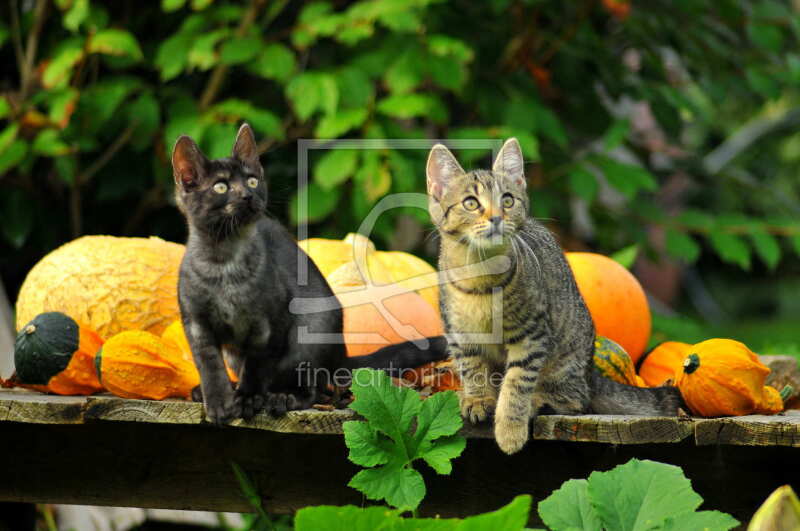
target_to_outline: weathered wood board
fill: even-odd
[[[157,402],[119,399],[111,396],[59,397],[19,391],[0,391],[0,463],[4,479],[0,484],[0,501],[19,501],[238,511],[249,511],[229,464],[236,461],[254,480],[270,511],[284,514],[312,504],[363,504],[363,498],[345,485],[358,469],[348,461],[340,426],[356,417],[350,410],[293,412],[279,419],[260,414],[253,421],[216,429],[203,421],[201,405],[177,400]],[[787,482],[800,489],[796,478],[800,463],[800,415],[791,413],[774,417],[753,416],[724,419],[656,418],[625,416],[542,416],[536,420],[533,439],[520,453],[508,457],[498,450],[487,427],[469,427],[463,431],[470,439],[464,454],[455,462],[453,476],[441,477],[421,465],[429,489],[421,513],[456,517],[498,508],[519,493],[531,493],[538,502],[568,479],[586,477],[592,470],[605,470],[636,457],[680,465],[706,501],[703,507],[728,511],[745,521],[773,489]]]

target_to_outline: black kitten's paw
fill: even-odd
[[[239,401],[241,410],[241,416],[245,421],[249,421],[258,413],[264,409],[266,402],[265,397],[259,394],[252,394],[250,395],[237,395],[237,400]]]
[[[272,416],[281,416],[292,410],[303,409],[302,405],[295,395],[290,393],[267,393],[265,408]]]
[[[242,409],[240,401],[233,398],[232,392],[230,397],[226,397],[221,400],[216,400],[212,403],[204,403],[207,418],[210,422],[218,426],[226,424],[242,416]]]

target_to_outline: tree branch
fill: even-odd
[[[33,25],[29,34],[25,50],[24,69],[21,73],[22,74],[21,97],[22,101],[26,98],[33,80],[34,64],[40,36],[47,14],[47,9],[49,4],[48,0],[38,0],[35,7]]]
[[[200,100],[200,109],[203,110],[207,109],[215,99],[224,81],[229,69],[228,65],[223,64],[219,64],[214,68]],[[241,21],[234,34],[237,37],[243,37],[255,21],[266,0],[252,0],[248,9]]]

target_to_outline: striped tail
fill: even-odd
[[[651,388],[643,388],[620,384],[590,370],[592,397],[590,405],[592,413],[656,416],[677,416],[679,408],[683,407],[683,402],[679,390],[675,387],[666,386]]]

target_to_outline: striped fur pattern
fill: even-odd
[[[509,139],[502,148],[491,170],[464,171],[448,149],[438,144],[430,153],[427,168],[429,211],[441,237],[439,267],[444,281],[441,291],[441,313],[444,318],[450,356],[454,359],[462,380],[461,407],[463,416],[475,424],[494,416],[495,437],[501,449],[509,454],[519,451],[528,440],[530,420],[543,410],[564,414],[595,412],[652,415],[676,415],[681,400],[673,388],[641,389],[595,378],[592,363],[595,329],[563,253],[550,231],[528,215],[529,203],[524,177],[522,152],[516,139]],[[496,257],[505,257],[502,268],[492,264]]]

